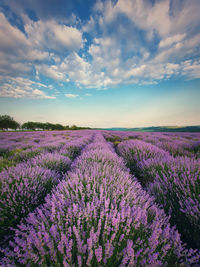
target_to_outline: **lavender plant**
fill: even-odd
[[[5,170],[0,173],[0,239],[4,236],[8,234],[11,227],[15,227],[20,221],[24,217],[31,211],[44,201],[45,196],[50,192],[53,186],[57,184],[59,180],[58,174],[56,172],[39,167],[30,167],[26,164],[19,164],[15,167],[11,167]]]
[[[29,149],[25,150],[19,149],[18,150],[14,150],[10,151],[8,159],[13,161],[17,163],[19,163],[23,161],[26,161],[31,158],[41,154],[42,151],[39,149]]]
[[[125,141],[118,145],[118,151],[126,160],[128,164],[138,175],[139,172],[139,179],[147,188],[150,194],[154,195],[158,203],[161,204],[167,214],[171,216],[170,222],[178,228],[184,242],[195,248],[200,248],[199,238],[200,234],[200,190],[199,192],[200,184],[200,161],[186,157],[178,157],[174,158],[168,155],[159,149],[155,149],[155,146],[142,142],[134,141]]]
[[[64,156],[57,152],[53,152],[55,153],[44,153],[36,157],[31,159],[27,162],[29,166],[30,165],[35,166],[39,166],[45,168],[49,168],[47,169],[53,170],[59,173],[60,174],[67,172],[69,169],[71,164],[71,160],[67,157]]]
[[[8,168],[12,166],[15,166],[17,164],[15,162],[6,158],[0,156],[0,172],[4,169]]]
[[[80,152],[84,146],[85,144],[86,143],[82,141],[84,140],[80,140],[76,141],[73,141],[69,143],[64,144],[62,148],[60,149],[59,153],[63,155],[68,157],[73,160],[76,157],[80,154]]]
[[[171,214],[171,223],[176,225],[184,241],[189,245],[193,247],[200,248],[200,242],[199,238],[200,234],[200,160],[197,160],[186,157],[178,157],[166,163],[160,163],[160,168],[155,172],[155,178],[153,183],[148,186],[149,193],[155,196],[157,201],[163,206],[167,214]]]
[[[72,170],[50,195],[47,196],[45,204],[29,215],[25,223],[21,223],[15,233],[15,237],[9,248],[4,250],[5,256],[2,261],[2,266],[126,266],[180,266],[189,266],[198,262],[200,256],[192,251],[188,252],[182,247],[179,234],[174,228],[170,228],[168,220],[163,211],[154,204],[153,200],[141,187],[134,177],[130,175],[123,162],[105,142],[101,135],[97,135],[94,139],[95,143],[86,147],[80,157],[73,163]],[[102,141],[102,149],[99,147]]]
[[[142,185],[146,185],[149,182],[153,180],[153,176],[151,175],[146,175],[146,170],[144,173],[144,169],[143,166],[146,162],[154,160],[154,163],[157,162],[170,158],[170,154],[167,152],[151,144],[138,140],[127,140],[129,141],[124,141],[119,144],[118,145],[116,149],[117,149],[118,154],[124,158],[126,162],[127,166],[137,177],[141,183]]]

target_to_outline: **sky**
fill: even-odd
[[[127,127],[200,125],[200,0],[68,0],[1,0],[0,5],[0,114],[8,114],[21,123],[29,121],[35,121],[94,127]]]

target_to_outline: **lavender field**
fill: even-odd
[[[80,131],[0,132],[0,266],[54,266],[58,267],[79,266],[107,266],[111,267],[136,266],[200,266],[200,137],[200,133],[150,133],[85,130]]]

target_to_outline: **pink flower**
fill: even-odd
[[[102,259],[102,247],[100,246],[95,250],[95,254],[98,262],[100,262]]]

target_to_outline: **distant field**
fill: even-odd
[[[162,127],[149,127],[160,132],[109,131],[103,130],[53,131],[25,132],[0,132],[0,139],[0,266],[6,266],[145,266],[198,266],[200,259],[200,238],[200,132],[161,132]]]
[[[148,132],[200,132],[200,126],[166,126],[161,126],[157,127],[149,127],[131,128],[108,128],[104,130],[124,131],[131,131]]]

